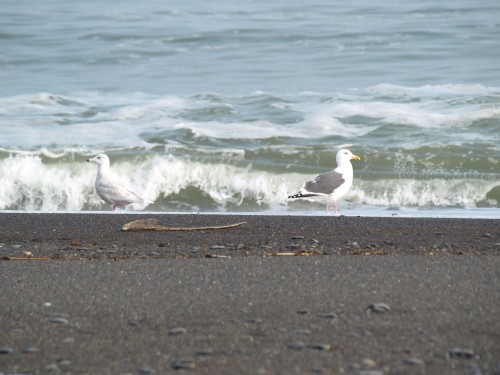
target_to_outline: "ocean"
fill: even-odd
[[[134,209],[149,212],[239,212],[286,215],[324,215],[324,201],[288,200],[286,195],[296,193],[304,181],[334,168],[336,150],[347,147],[362,160],[353,162],[354,182],[351,191],[337,204],[344,215],[489,217],[500,218],[500,3],[492,0],[388,1],[380,3],[364,0],[338,3],[324,0],[177,2],[156,0],[109,2],[94,1],[8,1],[1,4],[0,27],[0,211],[95,212],[111,209],[94,192],[96,167],[85,160],[102,151],[109,155],[113,171],[125,185],[151,203]]]

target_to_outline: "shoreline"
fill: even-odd
[[[381,209],[377,207],[369,207],[361,209],[352,209],[348,208],[341,211],[339,216],[352,217],[364,217],[387,218],[397,217],[404,218],[423,218],[481,219],[500,219],[500,208],[474,208],[466,209],[462,208],[426,209],[415,208],[387,209]],[[0,210],[0,215],[16,213],[19,214],[73,214],[92,215],[113,214],[117,215],[121,214],[142,215],[225,215],[232,216],[237,215],[260,216],[275,216],[322,217],[326,216],[324,210],[274,210],[273,209],[261,211],[199,211],[152,211],[142,210],[138,211],[130,210],[120,210],[113,212],[109,210],[99,210],[57,211],[23,210]]]
[[[195,258],[209,255],[244,256],[260,256],[288,252],[316,255],[339,255],[343,254],[388,255],[418,254],[425,255],[498,255],[500,251],[500,220],[492,219],[398,218],[361,217],[341,216],[285,216],[205,214],[132,214],[126,213],[93,215],[66,213],[0,213],[0,256],[22,257],[25,251],[29,251],[34,257],[49,257],[53,259],[90,259],[169,258]],[[125,232],[120,230],[125,223],[152,218],[164,225],[187,227],[222,225],[247,222],[239,227],[219,230],[172,231],[162,232],[153,231]]]

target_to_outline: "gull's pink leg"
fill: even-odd
[[[326,200],[326,214],[328,217],[329,213],[329,206],[328,197]]]
[[[336,216],[337,215],[337,211],[336,200],[333,201],[334,206],[334,210]]]

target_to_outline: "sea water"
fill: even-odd
[[[338,204],[342,213],[349,215],[500,217],[500,3],[491,0],[417,1],[390,0],[380,3],[364,0],[339,3],[324,0],[302,1],[255,1],[175,2],[150,0],[109,3],[92,0],[84,1],[5,1],[0,16],[0,210],[49,211],[97,211],[110,209],[94,192],[96,166],[85,160],[102,151],[110,156],[112,169],[124,185],[152,203],[134,208],[153,212],[239,212],[291,214],[323,214],[324,201],[289,201],[286,195],[296,193],[304,181],[334,168],[336,150],[347,147],[362,160],[353,162],[354,180],[352,189]]]

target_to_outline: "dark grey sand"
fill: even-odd
[[[247,221],[246,225],[222,231],[121,233],[121,225],[148,215],[0,214],[0,309],[0,374],[168,374],[500,374],[500,220],[238,216],[212,215],[153,215],[164,224],[173,226],[216,225]],[[26,257],[28,251],[35,257],[49,260],[6,260]],[[210,258],[206,255],[231,257]]]

